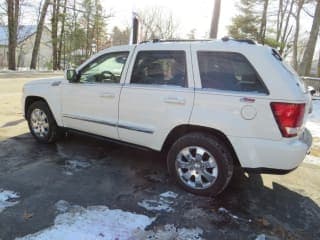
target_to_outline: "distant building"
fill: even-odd
[[[33,25],[23,25],[18,27],[18,33],[16,53],[16,64],[18,69],[27,69],[30,67],[32,52],[34,45],[36,33],[37,26]],[[52,68],[52,51],[51,34],[50,30],[46,27],[44,27],[41,40],[38,58],[37,63],[37,69],[45,69]],[[7,26],[0,26],[0,68],[7,68],[8,62],[8,31]]]

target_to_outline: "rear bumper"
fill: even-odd
[[[242,167],[256,172],[281,173],[285,173],[297,168],[304,159],[307,153],[309,153],[312,143],[312,137],[309,131],[305,127],[304,131],[299,138],[289,139],[284,139],[280,141],[275,141],[263,139],[251,138],[229,137],[230,140],[234,148]]]

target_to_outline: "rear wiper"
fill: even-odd
[[[280,54],[276,49],[272,48],[272,55],[277,59],[280,61],[284,60],[283,59]]]

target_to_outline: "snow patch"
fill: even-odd
[[[139,231],[135,234],[134,239],[142,239],[157,240],[161,239],[162,240],[173,240],[171,239],[180,240],[202,240],[201,235],[203,234],[203,230],[199,228],[191,229],[181,228],[177,228],[173,225],[172,224],[168,224],[163,227],[163,228],[156,231]]]
[[[306,125],[306,126],[310,131],[313,137],[317,137],[320,138],[320,121],[318,122],[316,122],[308,121]]]
[[[261,234],[257,236],[255,240],[266,240],[266,238],[265,234]]]
[[[249,223],[253,221],[250,219],[241,218],[233,214],[228,210],[223,207],[221,207],[218,209],[218,213],[227,215],[232,218],[236,220],[247,222],[249,222]]]
[[[306,126],[310,131],[313,137],[313,148],[318,149],[320,149],[320,101],[318,100],[313,100],[312,102],[313,106],[313,110],[311,114],[308,116],[308,120],[306,124]],[[320,158],[315,156],[309,155],[307,155],[304,161],[305,162],[313,164],[320,165]]]
[[[136,239],[132,237],[138,232],[143,230],[155,220],[147,216],[123,211],[118,209],[112,210],[105,206],[94,206],[85,208],[77,206],[75,208],[65,201],[61,200],[56,203],[57,210],[62,211],[66,211],[68,212],[58,214],[55,220],[53,226],[33,234],[28,235],[17,239],[24,240],[59,240],[61,239],[68,240],[107,239],[112,239],[125,240]]]
[[[16,199],[20,197],[18,193],[12,191],[0,189],[0,214],[5,208],[10,207],[11,207],[20,202]]]
[[[77,172],[83,169],[89,168],[91,165],[91,163],[85,160],[84,160],[78,159],[80,160],[67,160],[65,161],[64,172],[67,175],[73,175],[73,172]]]
[[[311,132],[313,137],[319,137],[320,139],[320,101],[316,100],[314,100],[313,102],[312,100],[313,108],[312,113],[308,116],[308,120],[306,126]]]
[[[161,194],[160,193],[160,197],[165,198],[175,198],[179,195],[178,194],[171,191],[166,191],[168,192],[165,192]]]
[[[57,144],[57,151],[60,156],[64,159],[64,168],[63,172],[65,175],[72,176],[74,172],[77,172],[84,169],[88,168],[92,165],[91,162],[85,159],[81,156],[74,156],[74,154],[70,154],[70,156],[65,150],[63,145]]]
[[[305,159],[304,160],[305,163],[315,164],[316,165],[320,165],[320,158],[318,157],[316,157],[312,155],[307,155]]]
[[[143,200],[139,202],[138,203],[139,206],[144,208],[149,211],[157,211],[170,212],[174,212],[174,207],[173,209],[174,201],[173,201],[176,197],[177,199],[178,194],[174,193],[175,192],[167,191],[169,192],[165,192],[159,195],[158,199],[144,200]]]
[[[64,213],[67,212],[71,205],[66,201],[62,200],[59,200],[55,205],[56,210],[60,213]]]

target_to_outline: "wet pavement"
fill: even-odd
[[[200,227],[203,231],[202,237],[206,239],[254,239],[260,234],[264,233],[270,236],[275,236],[279,239],[317,239],[320,235],[319,222],[320,217],[319,200],[319,166],[303,164],[300,168],[286,176],[256,175],[241,174],[236,177],[226,191],[220,196],[216,198],[199,197],[185,192],[173,184],[168,176],[164,159],[159,153],[138,150],[79,135],[74,134],[53,145],[45,145],[35,142],[30,134],[24,134],[0,142],[0,178],[1,188],[11,190],[19,193],[19,203],[3,211],[0,215],[0,239],[12,239],[36,232],[52,225],[56,212],[55,203],[61,200],[84,207],[94,205],[105,205],[113,209],[117,209],[144,214],[151,217],[157,217],[149,229],[171,224],[177,227],[193,228]],[[177,196],[171,201],[163,201],[168,205],[162,206],[160,194],[171,190]],[[145,208],[143,203],[154,203],[158,208]],[[31,214],[31,218],[25,218],[26,214]],[[309,193],[310,187],[314,189]]]

